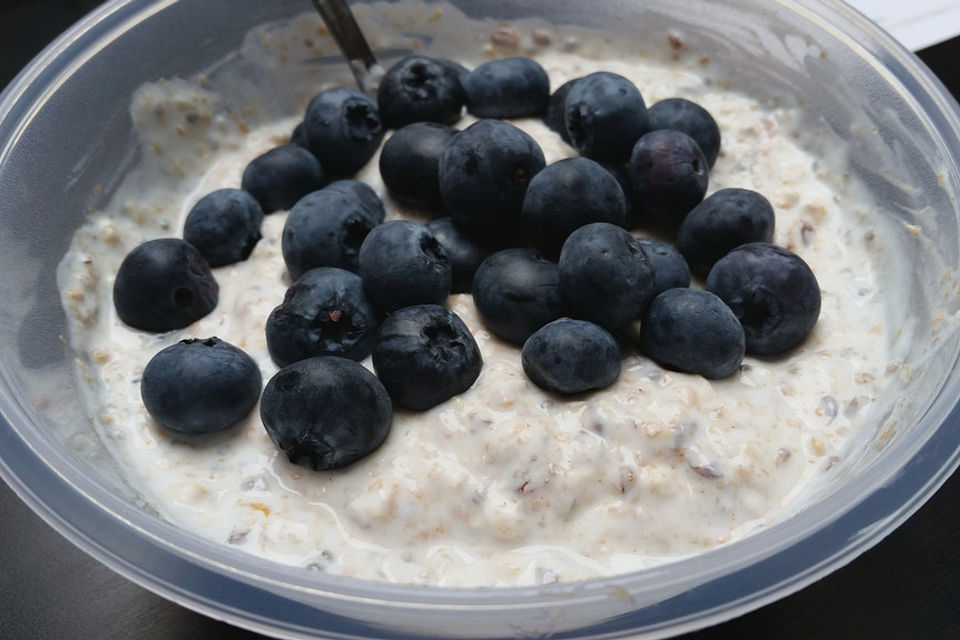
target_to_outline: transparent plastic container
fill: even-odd
[[[895,348],[914,372],[892,389],[858,456],[845,461],[830,486],[821,487],[816,502],[785,521],[723,548],[650,570],[584,582],[506,589],[449,589],[402,586],[309,573],[258,559],[178,529],[142,508],[95,435],[79,398],[54,271],[90,206],[102,204],[136,155],[128,108],[131,94],[142,82],[172,75],[188,76],[210,67],[238,48],[246,31],[258,24],[295,15],[309,8],[301,0],[210,0],[187,2],[141,0],[106,4],[62,36],[22,72],[0,98],[0,275],[4,320],[0,327],[0,474],[37,513],[78,546],[138,584],[190,608],[260,632],[285,637],[369,638],[661,637],[717,623],[792,593],[863,553],[915,511],[960,463],[960,375],[956,368],[960,338],[954,320],[960,306],[954,274],[960,273],[960,108],[918,59],[846,5],[830,1],[599,1],[555,0],[454,2],[471,15],[505,19],[541,15],[555,22],[662,33],[673,28],[698,41],[716,63],[764,88],[803,98],[812,122],[827,125],[846,154],[850,172],[867,184],[889,218],[887,242],[899,258],[884,273],[889,286],[905,293],[892,313],[903,329]]]

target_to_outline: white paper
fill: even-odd
[[[960,34],[960,0],[846,0],[849,4],[873,20],[911,50],[916,51],[951,38]]]

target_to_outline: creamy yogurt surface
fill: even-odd
[[[774,242],[790,248],[812,265],[823,294],[819,323],[801,346],[776,359],[747,356],[739,373],[720,381],[663,369],[624,341],[623,371],[612,388],[566,399],[541,391],[522,372],[519,348],[495,337],[484,327],[469,295],[451,295],[446,304],[464,320],[479,344],[485,365],[472,389],[424,413],[396,410],[391,434],[376,452],[345,470],[315,472],[293,465],[273,446],[255,412],[226,433],[188,441],[162,430],[145,411],[139,395],[139,376],[154,353],[184,338],[217,336],[247,351],[259,363],[265,382],[278,370],[268,355],[263,328],[290,283],[279,245],[286,212],[266,215],[262,239],[245,262],[213,269],[220,288],[219,304],[211,314],[183,330],[151,335],[120,323],[112,304],[113,279],[125,254],[148,239],[181,235],[184,219],[198,198],[218,188],[236,187],[249,160],[286,141],[303,112],[268,118],[255,101],[237,103],[226,89],[243,86],[247,75],[164,80],[144,85],[132,98],[131,112],[142,153],[106,207],[92,213],[60,265],[59,281],[88,406],[101,437],[147,505],[178,526],[234,548],[307,569],[374,580],[452,586],[535,584],[573,580],[640,569],[730,543],[797,512],[807,486],[828,476],[869,418],[871,406],[898,367],[887,349],[889,334],[874,265],[877,255],[861,191],[845,177],[845,170],[807,152],[802,143],[819,134],[800,126],[800,109],[730,91],[706,58],[667,33],[641,57],[607,34],[524,21],[507,24],[470,20],[452,8],[406,3],[357,7],[358,18],[374,49],[413,51],[452,58],[470,67],[500,56],[531,55],[547,69],[553,87],[596,70],[614,71],[633,80],[648,104],[677,95],[703,104],[718,121],[723,138],[721,154],[711,173],[709,192],[728,187],[752,188],[768,197],[777,212]],[[286,23],[266,25],[249,34],[239,55],[244,65],[302,87],[301,106],[321,89],[353,83],[347,65],[302,64],[336,52],[318,17],[306,14]],[[549,163],[576,153],[537,119],[512,120],[539,142]],[[424,217],[391,201],[379,177],[376,155],[358,175],[384,199],[388,219]],[[466,113],[457,128],[473,121]]]

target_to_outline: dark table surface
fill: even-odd
[[[956,473],[918,513],[881,543],[845,567],[796,594],[727,623],[683,637],[698,640],[730,637],[813,638],[960,638],[960,473]],[[215,638],[250,640],[261,636],[210,619],[169,602],[127,581],[79,551],[36,516],[0,481],[0,640],[128,638],[132,640]],[[4,86],[41,48],[97,4],[98,0],[0,0],[0,87]],[[922,51],[919,56],[960,96],[960,37]]]

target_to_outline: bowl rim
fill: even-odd
[[[845,485],[791,518],[722,548],[646,570],[580,582],[528,587],[458,588],[401,585],[314,574],[258,558],[186,532],[128,503],[86,474],[79,461],[71,458],[61,446],[39,436],[9,364],[0,360],[0,452],[0,476],[44,520],[81,549],[135,583],[188,608],[263,633],[303,634],[306,630],[293,625],[277,627],[261,609],[230,606],[198,593],[201,586],[216,583],[219,590],[255,588],[255,595],[268,600],[270,592],[299,593],[316,599],[418,610],[444,610],[457,615],[506,610],[528,612],[556,606],[584,607],[623,591],[633,594],[652,593],[664,589],[683,592],[741,574],[761,562],[769,566],[764,585],[751,593],[648,631],[654,636],[695,629],[739,615],[798,590],[867,551],[917,510],[960,465],[960,407],[939,393],[921,420],[939,426],[921,438],[891,442],[886,455],[904,463],[896,468],[872,466]],[[177,0],[112,0],[87,15],[42,51],[0,94],[0,163],[4,162],[22,129],[63,80],[107,42],[157,12],[175,4]],[[918,58],[852,8],[835,0],[776,0],[779,4],[824,28],[878,68],[889,81],[902,87],[943,138],[943,143],[960,157],[960,110],[950,94]],[[179,568],[196,572],[184,584],[157,578],[159,559],[177,558]],[[817,551],[818,561],[799,570],[788,561],[795,544]],[[601,629],[615,637],[630,631],[634,618],[627,614]],[[958,353],[954,353],[946,385],[959,386]],[[695,566],[698,579],[691,584],[690,568]]]

